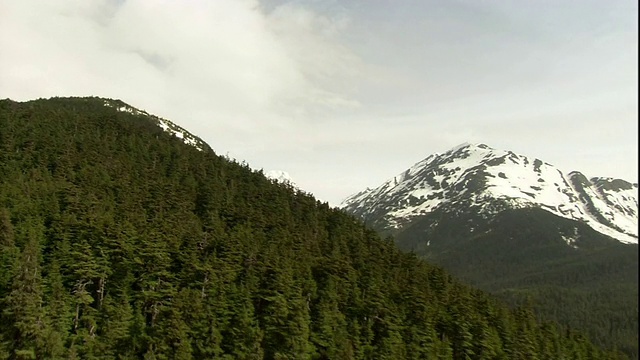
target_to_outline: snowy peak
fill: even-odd
[[[271,170],[264,173],[265,176],[270,179],[273,180],[278,183],[283,183],[291,185],[295,187],[296,185],[293,181],[291,177],[287,172],[280,170]]]
[[[410,223],[414,218],[426,215],[438,209],[445,208],[475,209],[486,215],[511,208],[539,207],[559,216],[584,222],[597,231],[623,242],[637,243],[638,187],[623,180],[607,178],[589,178],[578,172],[572,172],[566,176],[551,164],[511,152],[492,148],[484,144],[472,144],[464,143],[444,153],[431,155],[374,189],[368,189],[346,199],[340,207],[386,229],[398,229]]]
[[[104,99],[104,106],[113,108],[120,112],[126,112],[135,115],[147,117],[152,120],[161,128],[166,132],[182,140],[185,144],[193,146],[199,150],[202,151],[209,148],[207,144],[198,137],[190,133],[186,130],[178,125],[170,121],[148,113],[146,111],[137,109],[127,104],[120,100]]]

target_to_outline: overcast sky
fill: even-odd
[[[447,0],[182,0],[0,0],[0,97],[19,101],[51,96],[99,96],[120,99],[133,106],[171,120],[204,139],[219,154],[246,161],[256,169],[287,171],[301,188],[336,206],[347,195],[379,184],[431,154],[443,152],[463,142],[480,143],[544,160],[566,171],[578,170],[589,176],[608,176],[638,181],[638,2],[634,0],[513,0],[509,1]]]

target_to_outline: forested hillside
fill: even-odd
[[[190,145],[162,130],[149,116],[116,110],[97,98],[54,99],[19,103],[3,99],[0,106],[0,358],[19,359],[555,359],[615,359],[623,356],[599,350],[580,334],[537,321],[529,308],[511,310],[482,292],[463,285],[441,270],[397,249],[392,240],[384,240],[355,219],[294,188],[268,180],[258,171]]]
[[[594,343],[610,348],[617,347],[634,359],[638,359],[638,245],[621,243],[598,233],[585,224],[562,218],[541,209],[533,208],[503,211],[488,221],[483,221],[474,211],[455,213],[434,212],[431,217],[415,223],[396,234],[396,242],[400,249],[413,252],[432,263],[437,264],[465,282],[496,295],[511,304],[529,303],[540,317],[584,331]],[[440,226],[432,227],[433,222],[438,222]]]

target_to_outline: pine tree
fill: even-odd
[[[21,253],[17,268],[13,276],[11,290],[5,300],[6,306],[3,310],[3,317],[10,325],[9,334],[11,341],[11,353],[10,358],[19,359],[37,359],[45,347],[45,314],[43,306],[43,293],[40,264],[39,233],[37,225],[31,225],[27,230],[25,247]]]
[[[48,271],[47,282],[48,293],[46,295],[46,312],[50,322],[50,326],[46,334],[48,346],[46,350],[47,357],[55,359],[62,358],[64,354],[69,332],[72,325],[72,314],[70,305],[71,299],[64,286],[58,263],[55,260],[50,266]]]
[[[0,211],[0,309],[8,308],[7,297],[11,292],[11,287],[12,279],[18,263],[20,252],[14,241],[14,230],[7,210],[3,208]],[[13,331],[9,322],[3,321],[0,324],[0,358],[8,358],[10,350],[12,345],[13,339],[8,335]],[[3,313],[0,313],[0,319],[4,319]]]
[[[316,314],[313,318],[313,326],[314,330],[311,338],[321,357],[332,359],[337,358],[346,358],[350,350],[348,341],[349,335],[347,331],[347,325],[345,317],[339,306],[340,301],[339,292],[337,288],[337,282],[339,282],[334,275],[330,275],[326,282],[323,289],[319,293],[319,298],[315,307]]]

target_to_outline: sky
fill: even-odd
[[[132,106],[173,121],[207,142],[218,154],[249,163],[255,169],[286,171],[300,188],[335,206],[352,193],[378,185],[431,154],[442,153],[461,143],[480,143],[543,160],[566,172],[577,170],[588,176],[617,177],[633,182],[638,182],[638,1],[629,0],[339,0],[55,0],[0,0],[0,97],[20,101],[57,96],[97,96],[120,99]]]

